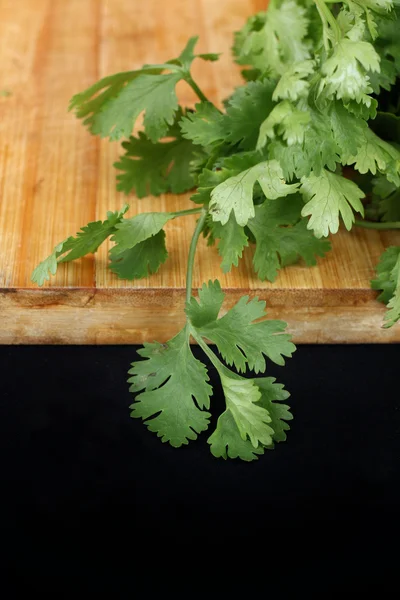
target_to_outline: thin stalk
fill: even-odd
[[[226,370],[226,368],[210,348],[204,341],[200,335],[196,331],[193,327],[189,327],[190,333],[195,340],[199,345],[203,351],[210,360],[217,371],[221,374],[223,370]]]
[[[361,227],[369,229],[384,230],[396,229],[400,229],[400,221],[396,222],[378,222],[366,221],[355,219],[355,225]]]
[[[207,210],[203,208],[201,211],[201,215],[198,221],[195,229],[193,234],[189,250],[187,269],[186,280],[186,302],[189,302],[192,294],[192,285],[193,271],[194,261],[198,240],[204,225],[207,214]]]
[[[185,216],[194,214],[198,214],[201,213],[202,209],[200,208],[193,208],[195,209],[190,209],[179,211],[174,212],[172,213],[174,218],[177,217]]]
[[[334,34],[336,41],[339,41],[341,37],[341,33],[340,28],[334,16],[330,10],[326,5],[325,0],[314,0],[321,17],[322,21],[329,24]]]
[[[191,73],[187,73],[185,77],[185,80],[193,90],[201,101],[203,102],[207,102],[212,104],[193,79],[190,74]],[[222,111],[221,111],[217,108],[217,109],[222,115]]]

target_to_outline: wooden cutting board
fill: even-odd
[[[128,199],[116,190],[113,163],[119,155],[119,144],[93,138],[67,109],[70,97],[103,76],[119,71],[135,69],[147,62],[161,62],[179,54],[189,36],[200,34],[199,51],[224,53],[218,64],[198,63],[194,72],[207,97],[220,104],[240,81],[240,74],[230,58],[233,31],[239,29],[249,15],[266,7],[266,0],[67,0],[0,0],[0,282],[1,342],[23,344],[46,343],[107,344],[165,340],[172,336],[183,322],[186,259],[195,217],[172,221],[167,227],[167,245],[171,257],[156,276],[135,282],[121,281],[107,269],[107,244],[96,255],[60,267],[56,277],[40,290],[29,281],[34,266],[49,254],[54,245],[88,222],[105,218],[106,211],[119,209]],[[218,252],[200,243],[195,266],[194,286],[218,277],[227,294],[227,308],[245,293],[266,299],[270,317],[286,319],[296,342],[391,342],[400,340],[400,326],[387,330],[381,328],[384,309],[368,286],[375,264],[386,245],[400,243],[399,233],[381,233],[359,229],[350,234],[341,231],[333,240],[333,251],[313,269],[298,265],[284,269],[274,284],[258,281],[251,270],[252,250],[247,251],[239,267],[226,275],[220,273]],[[130,196],[130,216],[144,211],[175,210],[191,207],[188,196],[170,196],[139,200]],[[178,88],[182,103],[192,106],[196,98],[184,83]]]

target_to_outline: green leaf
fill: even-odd
[[[388,328],[392,326],[400,320],[400,247],[393,246],[386,249],[380,258],[380,261],[376,268],[377,279],[371,281],[371,287],[375,290],[383,290],[378,297],[379,300],[387,304],[388,311],[386,311],[384,328]]]
[[[126,205],[119,211],[107,213],[107,218],[103,223],[102,221],[92,222],[82,228],[76,235],[76,237],[71,236],[56,246],[48,258],[41,262],[35,269],[32,274],[31,280],[41,286],[43,285],[44,281],[50,279],[50,274],[55,275],[57,268],[59,262],[68,262],[82,257],[90,253],[94,253],[98,248],[110,235],[116,231],[116,227],[123,218],[123,216],[129,208],[129,205]]]
[[[208,146],[221,142],[224,138],[224,132],[223,123],[224,115],[210,102],[202,102],[195,105],[195,111],[186,113],[185,117],[181,118],[180,125],[183,137],[189,140],[196,145]]]
[[[257,144],[257,148],[263,148],[266,144],[268,138],[274,139],[276,134],[282,136],[289,146],[296,144],[302,144],[304,139],[306,128],[311,119],[310,112],[303,110],[299,110],[293,106],[290,102],[285,100],[277,105],[271,112],[267,118],[262,124],[259,131],[259,136]]]
[[[320,83],[319,93],[323,91],[329,97],[336,96],[336,98],[344,101],[355,100],[359,103],[363,103],[367,104],[370,100],[368,95],[373,91],[369,81],[368,72],[379,72],[380,68],[380,58],[373,45],[368,42],[343,38],[336,44],[332,56],[323,63],[321,69],[324,76]]]
[[[45,280],[50,280],[50,275],[55,275],[57,270],[58,265],[57,258],[62,252],[63,247],[66,240],[65,240],[54,247],[52,253],[37,266],[34,270],[31,277],[31,281],[38,284],[40,286],[44,285]]]
[[[222,317],[206,323],[197,327],[199,334],[217,345],[218,350],[228,365],[234,364],[237,370],[244,372],[247,367],[257,373],[265,371],[266,367],[264,355],[277,364],[284,365],[284,356],[290,357],[296,348],[290,341],[290,335],[282,334],[286,326],[285,322],[269,320],[267,321],[253,322],[265,316],[265,303],[255,298],[249,301],[248,296],[244,296]],[[202,299],[200,296],[198,300],[192,299],[190,305],[186,307],[186,313],[190,321],[196,317],[198,323],[199,314],[206,310],[202,303]],[[222,302],[221,298],[219,282],[208,283],[209,295],[218,295],[218,302]],[[192,312],[197,303],[196,312]]]
[[[261,397],[259,403],[263,408],[267,410],[271,418],[270,426],[273,430],[273,441],[278,442],[286,441],[286,433],[290,428],[286,421],[292,420],[293,416],[289,410],[289,405],[281,404],[281,400],[285,400],[291,395],[284,389],[283,385],[275,383],[275,378],[270,377],[268,378],[258,378],[254,380],[261,392]]]
[[[150,431],[156,432],[163,442],[168,442],[176,448],[197,438],[198,434],[208,428],[210,414],[202,408],[209,408],[209,399],[213,390],[207,382],[209,380],[205,366],[199,361],[195,359],[190,349],[188,332],[186,328],[166,344],[153,343],[145,345],[138,353],[147,360],[134,362],[129,372],[131,376],[127,382],[131,383],[130,391],[134,393],[142,391],[131,406],[131,416],[142,418]]]
[[[155,142],[166,135],[169,127],[173,124],[178,107],[178,101],[175,90],[176,85],[182,79],[182,75],[179,71],[168,74],[153,75],[145,74],[140,75],[126,85],[117,97],[112,98],[107,102],[107,106],[100,112],[94,115],[90,127],[92,133],[105,137],[109,136],[111,141],[130,136],[135,123],[141,113],[145,110],[145,115],[143,121],[146,135],[151,141]]]
[[[272,201],[266,201],[255,208],[255,217],[247,223],[256,240],[256,249],[253,260],[254,266],[260,280],[275,281],[279,268],[297,261],[302,257],[308,266],[316,265],[316,256],[324,256],[326,252],[330,250],[330,243],[326,240],[317,239],[312,232],[308,230],[306,221],[301,219],[301,212],[303,205],[301,197],[296,195],[288,198]]]
[[[380,175],[374,179],[373,186],[373,199],[377,201],[379,206],[379,215],[384,222],[391,222],[400,221],[400,189],[394,184],[390,182],[384,176]]]
[[[253,150],[256,145],[260,127],[262,123],[274,106],[272,99],[272,95],[275,87],[274,83],[267,79],[261,81],[249,82],[247,85],[236,88],[228,103],[226,110],[226,114],[223,120],[224,135],[223,140],[232,144],[239,144],[239,148],[243,150]]]
[[[110,257],[111,261],[109,265],[110,270],[121,278],[131,280],[144,278],[151,274],[156,273],[161,265],[166,261],[168,254],[165,244],[165,232],[162,230],[156,234],[141,242],[127,250],[120,252],[113,248]]]
[[[349,112],[341,102],[337,101],[331,104],[329,115],[334,138],[340,150],[341,162],[345,165],[348,157],[357,153],[358,149],[364,142],[365,133],[368,127],[366,122],[362,119],[357,117]]]
[[[278,139],[273,141],[268,145],[269,157],[277,160],[283,168],[284,176],[290,180],[294,175],[299,178],[308,176],[313,170],[315,174],[320,174],[324,167],[335,170],[336,164],[340,159],[340,154],[341,150],[336,140],[332,130],[331,117],[327,111],[323,112],[312,109],[308,105],[307,110],[310,116],[308,124],[304,128],[304,139],[302,143],[294,143],[290,146]]]
[[[307,60],[302,62],[292,64],[284,73],[279,80],[274,91],[273,96],[273,101],[284,100],[288,100],[295,101],[308,95],[310,85],[307,80],[308,76],[312,74],[315,68],[315,61],[311,60]]]
[[[143,213],[129,219],[125,219],[116,225],[116,232],[111,239],[116,245],[110,251],[110,257],[116,256],[122,252],[130,249],[149,238],[159,233],[167,222],[175,217],[175,213],[158,212],[160,213]]]
[[[242,438],[230,408],[227,408],[221,415],[218,420],[216,429],[208,440],[211,452],[215,457],[230,458],[239,458],[245,461],[257,460],[258,456],[264,453],[264,445],[259,443],[256,449],[248,438]],[[282,385],[276,384],[274,378],[257,378],[252,381],[258,387],[261,397],[257,402],[260,407],[266,410],[271,420],[267,422],[268,427],[273,431],[270,433],[271,441],[267,438],[267,448],[273,448],[273,442],[280,442],[286,439],[286,431],[290,429],[286,421],[293,419],[288,406],[280,402],[289,398],[289,393],[283,389]],[[261,423],[264,423],[265,413],[261,413]]]
[[[218,222],[212,222],[212,232],[213,238],[219,239],[218,250],[219,253],[222,258],[221,268],[224,273],[229,272],[232,266],[238,266],[239,259],[242,257],[243,250],[248,244],[248,239],[243,227],[241,227],[237,222],[232,212],[225,226]]]
[[[197,191],[191,198],[195,203],[200,204],[208,205],[210,201],[213,189],[231,176],[231,172],[227,169],[215,170],[203,169],[198,179],[198,186]]]
[[[175,90],[177,83],[182,79],[187,79],[191,63],[196,56],[193,51],[198,38],[193,36],[188,42],[185,48],[178,58],[159,65],[146,65],[140,70],[117,74],[103,79],[93,85],[83,92],[74,96],[71,101],[70,108],[75,110],[78,118],[84,118],[84,123],[92,133],[115,140],[125,137],[129,137],[140,114],[144,112],[144,127],[146,135],[151,141],[156,142],[167,134],[169,127],[174,123],[175,115],[178,109],[178,102]]]
[[[194,148],[190,141],[177,137],[172,140],[153,143],[140,131],[137,137],[131,136],[129,140],[121,144],[126,152],[114,165],[122,173],[117,176],[117,189],[127,194],[134,191],[139,198],[145,197],[149,194],[156,195],[170,192],[178,194],[193,188],[195,181],[190,169],[190,164],[194,157]]]
[[[364,138],[363,143],[358,149],[355,155],[347,157],[345,164],[350,165],[354,163],[354,167],[362,174],[370,172],[374,175],[379,171],[387,175],[388,180],[394,183],[398,186],[400,185],[400,152],[393,146],[378,137],[371,129],[367,128],[364,132]]]
[[[225,397],[227,410],[229,410],[233,417],[243,441],[248,437],[254,448],[257,448],[260,444],[265,446],[272,444],[273,429],[268,424],[272,421],[268,411],[261,407],[258,403],[261,397],[261,392],[253,380],[240,378],[233,378],[221,373],[220,374],[221,381]]]
[[[272,96],[274,84],[265,78],[263,81],[250,82],[245,86],[238,87],[226,105],[226,114],[222,114],[212,103],[204,102],[196,105],[196,112],[188,113],[181,121],[182,135],[197,145],[208,146],[221,143],[238,144],[241,150],[253,150],[256,144],[260,125],[273,107]]]
[[[209,281],[208,286],[205,282],[200,290],[198,290],[198,301],[192,296],[186,306],[185,311],[190,320],[190,321],[195,328],[200,328],[216,320],[220,311],[224,298],[224,294],[221,289],[220,283],[217,279],[215,282]]]
[[[214,221],[219,221],[224,225],[228,222],[231,212],[234,212],[237,223],[242,226],[246,225],[249,219],[254,218],[253,189],[256,181],[258,181],[267,199],[275,199],[279,197],[297,192],[298,184],[288,185],[284,182],[282,169],[276,160],[261,162],[260,163],[228,179],[216,187],[211,193],[210,207]]]
[[[305,9],[293,0],[283,0],[278,6],[271,4],[266,12],[262,12],[249,19],[245,26],[235,37],[234,51],[238,63],[250,65],[264,73],[268,72],[275,76],[280,76],[285,70],[293,64],[301,62],[309,58],[309,49],[305,39],[309,22]]]
[[[324,169],[318,177],[312,172],[309,177],[302,179],[301,192],[304,198],[307,203],[302,210],[302,216],[310,216],[311,217],[308,223],[308,228],[313,230],[316,237],[328,236],[329,232],[336,233],[339,227],[339,216],[340,214],[346,227],[349,231],[354,221],[354,216],[353,209],[363,215],[363,206],[360,200],[365,194],[355,183],[341,176],[330,172]]]
[[[265,452],[262,444],[255,448],[252,444],[249,439],[242,440],[240,433],[231,411],[226,409],[218,419],[217,426],[215,430],[208,440],[210,446],[210,450],[213,455],[218,458],[238,458],[248,462],[256,459]]]
[[[396,80],[397,71],[395,63],[391,60],[385,58],[381,58],[380,65],[380,72],[370,72],[369,77],[370,83],[374,93],[378,95],[381,93],[381,89],[390,90],[391,86],[395,84]]]
[[[201,53],[203,54],[198,54],[197,57],[202,59],[203,60],[211,62],[214,62],[218,60],[221,55],[221,53]]]

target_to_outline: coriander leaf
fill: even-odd
[[[231,172],[227,169],[216,170],[212,170],[205,168],[198,177],[198,186],[197,191],[191,198],[195,203],[200,204],[208,205],[210,201],[213,189],[231,176]]]
[[[131,81],[124,87],[117,97],[111,98],[104,109],[93,116],[90,128],[92,133],[105,137],[109,136],[112,141],[118,140],[122,137],[129,137],[136,121],[140,114],[145,110],[145,114],[143,122],[146,134],[151,141],[155,142],[167,134],[169,126],[173,124],[178,107],[178,101],[175,90],[176,85],[182,78],[181,72],[171,72],[173,73],[156,75],[142,74]]]
[[[330,243],[326,240],[317,239],[307,228],[306,220],[301,220],[300,215],[303,205],[301,197],[297,195],[273,201],[266,201],[262,204],[255,207],[255,217],[247,223],[256,240],[256,248],[253,260],[254,267],[260,279],[274,281],[280,268],[288,264],[296,262],[301,256],[307,265],[311,266],[316,264],[316,256],[323,256],[330,248]]]
[[[103,79],[93,85],[83,92],[74,96],[70,104],[70,110],[75,109],[78,118],[83,118],[90,131],[103,137],[108,137],[112,140],[130,136],[137,118],[144,111],[144,126],[146,135],[151,141],[155,142],[166,135],[169,127],[174,121],[175,114],[178,109],[178,102],[175,90],[176,84],[182,79],[187,78],[189,68],[195,56],[193,50],[198,38],[191,38],[188,42],[186,47],[179,57],[163,64],[157,65],[146,65],[140,70],[117,74]]]
[[[321,70],[324,77],[321,81],[319,89],[320,93],[324,90],[328,97],[335,95],[337,99],[350,100],[355,100],[359,103],[368,103],[370,99],[367,95],[373,91],[367,73],[368,71],[377,72],[380,70],[380,58],[373,45],[365,41],[354,41],[343,37],[336,45],[332,56],[325,61],[322,65]]]
[[[39,286],[43,285],[45,281],[50,279],[50,274],[55,275],[58,265],[57,259],[60,254],[62,254],[63,246],[67,240],[64,241],[55,246],[51,254],[38,265],[34,270],[31,277],[31,281],[38,284]]]
[[[87,254],[96,252],[99,246],[115,231],[118,224],[123,220],[123,216],[129,208],[129,205],[126,205],[119,211],[107,213],[107,219],[103,222],[99,221],[90,223],[86,226],[82,227],[75,237],[68,238],[64,243],[62,250],[62,254],[68,251],[68,254],[62,257],[58,262],[67,262],[84,256]]]
[[[263,148],[267,142],[267,138],[275,139],[275,127],[277,135],[281,135],[288,145],[298,144],[302,144],[304,137],[307,124],[310,122],[310,112],[296,109],[290,102],[285,100],[274,107],[265,121],[261,125],[259,132],[259,136],[257,144],[257,148]]]
[[[279,164],[276,160],[271,160],[260,163],[228,179],[216,187],[211,193],[210,209],[214,220],[219,221],[224,225],[228,222],[231,212],[234,211],[236,221],[240,226],[245,226],[250,218],[254,217],[253,190],[256,181],[258,181],[267,199],[275,199],[281,196],[285,196],[296,192],[298,188],[298,184],[288,185],[283,181],[283,172]]]
[[[307,96],[310,85],[306,78],[313,73],[315,66],[315,61],[311,60],[307,60],[302,62],[292,64],[284,73],[279,80],[273,93],[272,97],[274,101],[283,100],[289,100],[294,101]]]
[[[358,149],[364,142],[365,133],[368,127],[365,121],[350,113],[340,101],[332,102],[329,114],[333,135],[338,147],[340,148],[340,156],[344,165],[349,156],[356,154]]]
[[[386,175],[389,181],[394,182],[398,187],[400,184],[400,152],[392,145],[378,137],[371,129],[367,128],[364,132],[363,144],[358,149],[355,155],[347,157],[345,164],[351,165],[355,162],[354,166],[362,175],[370,171],[374,176],[378,170]]]
[[[134,190],[140,199],[149,194],[158,195],[169,192],[178,194],[186,191],[194,187],[194,178],[190,170],[190,164],[194,156],[193,146],[191,142],[178,137],[174,140],[152,143],[141,131],[137,137],[131,136],[129,140],[122,144],[126,152],[114,166],[123,173],[117,176],[117,189],[127,194]]]
[[[240,458],[241,460],[248,461],[257,460],[257,455],[261,455],[265,452],[263,446],[259,445],[255,448],[249,439],[243,440],[233,416],[231,410],[225,410],[218,419],[217,426],[214,432],[208,439],[211,453],[217,458]]]
[[[258,164],[262,158],[262,153],[254,151],[252,152],[243,152],[234,154],[226,157],[216,156],[211,159],[212,168],[204,168],[198,178],[198,186],[197,193],[190,198],[196,203],[209,204],[211,198],[211,194],[214,188],[231,177],[245,170]]]
[[[370,72],[369,77],[370,83],[374,93],[378,95],[381,91],[381,89],[389,90],[396,80],[397,71],[394,61],[381,57],[380,66],[380,72]]]
[[[82,92],[73,96],[70,102],[69,110],[75,110],[77,118],[84,118],[84,124],[91,128],[93,124],[95,115],[103,110],[107,108],[107,102],[118,95],[126,85],[141,74],[143,71],[139,70],[119,73],[103,78]],[[157,74],[161,73],[163,69],[158,68],[149,70],[145,69],[146,72]]]
[[[264,454],[264,448],[261,443],[255,448],[249,439],[243,439],[240,434],[237,424],[230,409],[228,407],[221,415],[218,420],[216,429],[208,440],[211,452],[214,456],[225,458],[239,458],[246,461],[257,460],[257,455]],[[289,397],[289,393],[283,389],[282,385],[276,384],[274,378],[257,378],[252,381],[258,388],[261,393],[261,397],[257,404],[267,411],[271,420],[267,425],[274,431],[270,435],[272,440],[266,446],[272,449],[274,441],[278,442],[286,440],[286,435],[285,431],[290,430],[289,425],[285,422],[293,418],[287,405],[279,403]]]
[[[302,216],[311,216],[308,225],[308,229],[313,229],[315,236],[319,238],[328,236],[329,232],[336,233],[339,227],[339,213],[345,225],[346,229],[350,230],[354,220],[354,216],[352,208],[363,215],[363,206],[360,200],[365,194],[355,183],[341,176],[330,172],[324,169],[318,176],[312,172],[309,176],[301,180],[302,185],[300,190],[304,198],[307,203],[302,210]]]
[[[253,447],[256,448],[260,445],[268,445],[272,444],[273,429],[267,424],[272,421],[268,411],[261,407],[258,403],[261,397],[261,393],[254,380],[234,377],[230,377],[220,372],[221,381],[225,397],[227,410],[231,412],[240,434],[241,438],[245,441],[248,436]]]
[[[226,114],[222,114],[212,103],[204,102],[196,105],[196,112],[188,113],[181,121],[182,135],[196,144],[206,146],[223,143],[238,144],[241,150],[252,150],[255,146],[260,125],[273,107],[272,96],[274,84],[265,78],[263,81],[250,82],[245,86],[238,87],[226,104]]]
[[[364,8],[368,7],[375,11],[379,13],[388,12],[392,9],[394,4],[393,0],[355,0],[355,2]]]
[[[284,356],[290,357],[296,348],[290,341],[290,335],[280,333],[285,329],[286,324],[281,321],[263,321],[254,323],[253,321],[265,316],[265,303],[255,298],[249,301],[248,296],[244,296],[223,317],[216,319],[196,328],[200,335],[215,343],[222,356],[229,366],[233,364],[240,371],[246,371],[246,365],[257,373],[265,371],[266,366],[264,354],[277,364],[284,365]],[[194,299],[186,307],[186,313],[190,321],[199,320],[199,313],[208,312],[202,303],[202,299],[200,296],[198,300]],[[209,294],[216,296],[220,291],[220,285],[217,281],[208,283]],[[218,302],[222,301],[219,294]]]
[[[283,385],[275,383],[275,378],[270,377],[268,378],[258,378],[254,380],[261,393],[261,397],[259,403],[263,408],[267,410],[271,418],[270,426],[274,432],[272,437],[273,441],[280,442],[285,441],[287,437],[285,431],[289,430],[290,428],[286,421],[292,420],[293,417],[289,410],[289,406],[279,402],[287,399],[290,395],[283,387]]]
[[[218,246],[218,251],[222,259],[221,268],[224,273],[229,272],[232,266],[238,266],[239,259],[242,257],[243,250],[248,244],[248,239],[243,227],[238,224],[233,214],[231,213],[228,222],[224,225],[216,221],[212,223],[212,234],[214,239],[217,238],[220,240]]]
[[[198,36],[192,36],[188,41],[185,47],[177,59],[173,59],[170,63],[177,63],[181,65],[184,69],[189,70],[193,61],[197,57],[194,53],[194,49],[198,41]]]
[[[220,311],[225,296],[218,280],[213,282],[209,280],[208,284],[204,283],[201,289],[198,290],[198,301],[192,296],[187,304],[185,311],[193,326],[198,329],[216,320]]]
[[[371,287],[375,290],[383,290],[378,297],[379,300],[387,304],[388,311],[386,311],[384,328],[388,328],[394,325],[400,318],[400,247],[393,246],[386,249],[382,255],[379,263],[376,268],[377,275],[377,279],[371,281]]]
[[[68,262],[84,256],[90,253],[94,253],[98,248],[110,235],[116,231],[116,226],[123,218],[123,216],[129,208],[129,205],[126,205],[119,211],[107,213],[107,218],[103,223],[102,221],[92,222],[82,228],[76,235],[76,237],[71,236],[56,246],[50,256],[47,258],[36,267],[32,274],[31,280],[41,286],[43,285],[44,281],[50,279],[50,274],[55,275],[57,268],[59,262]]]
[[[309,48],[305,39],[309,22],[304,8],[292,0],[283,0],[279,6],[270,5],[268,11],[260,13],[249,19],[244,28],[235,36],[234,53],[239,64],[250,65],[264,73],[267,72],[279,77],[290,65],[309,59]]]
[[[139,354],[148,360],[134,362],[129,372],[131,376],[127,382],[131,383],[130,391],[134,393],[142,391],[135,397],[135,401],[131,406],[131,416],[142,418],[150,431],[156,432],[163,442],[168,442],[176,448],[197,438],[198,434],[206,430],[209,424],[210,413],[200,409],[208,408],[212,389],[208,383],[209,378],[205,366],[193,356],[190,348],[187,327],[166,344],[144,344],[144,348],[139,350]]]
[[[373,186],[373,195],[374,199],[378,200],[379,208],[379,214],[382,221],[387,222],[400,221],[400,189],[395,185],[387,180],[385,176],[380,175],[374,179]]]
[[[158,271],[159,267],[166,261],[168,254],[165,244],[165,232],[162,230],[156,234],[141,242],[131,248],[118,253],[117,246],[110,251],[110,257],[111,261],[109,265],[110,270],[121,278],[130,280],[143,278]]]
[[[223,121],[223,127],[226,135],[221,139],[232,144],[239,144],[239,148],[243,150],[253,150],[256,145],[260,126],[274,106],[272,99],[272,95],[274,88],[274,83],[267,79],[260,81],[250,82],[246,85],[237,88],[228,102],[225,115]]]
[[[308,176],[312,170],[318,175],[326,165],[330,170],[335,170],[337,161],[340,161],[340,154],[341,150],[335,138],[330,121],[329,114],[312,109],[308,105],[307,110],[310,115],[309,123],[304,128],[304,139],[302,143],[295,143],[289,146],[279,140],[274,140],[268,145],[269,157],[278,161],[282,167],[285,177],[292,179],[293,175],[299,178]]]
[[[345,108],[356,116],[365,120],[371,119],[375,119],[377,112],[378,103],[376,99],[369,96],[365,98],[365,103],[360,103],[354,100],[346,101],[344,103]]]
[[[218,60],[221,55],[221,53],[201,53],[203,54],[198,54],[197,57],[200,58],[205,61],[214,62]]]
[[[116,232],[111,239],[116,245],[110,251],[110,257],[116,256],[122,252],[130,249],[149,238],[159,233],[166,223],[175,217],[175,213],[158,212],[160,213],[143,213],[129,219],[125,219],[116,225]]]
[[[183,137],[191,141],[196,145],[209,146],[223,141],[226,135],[223,124],[224,120],[224,115],[210,102],[202,102],[195,105],[195,112],[189,112],[181,119],[180,124]]]

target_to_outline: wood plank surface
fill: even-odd
[[[163,342],[174,334],[183,322],[186,258],[195,216],[175,221],[166,225],[169,260],[153,277],[135,282],[121,281],[107,269],[107,243],[96,255],[60,266],[57,275],[40,290],[30,282],[31,271],[57,243],[90,221],[105,218],[106,211],[119,209],[128,199],[116,191],[114,163],[120,151],[119,144],[93,138],[67,109],[70,96],[113,71],[136,69],[146,62],[159,62],[178,55],[190,35],[200,35],[199,50],[224,53],[218,64],[196,63],[194,74],[208,97],[220,105],[241,80],[238,68],[233,65],[230,55],[233,31],[239,29],[249,15],[266,7],[266,0],[67,0],[0,0],[0,167],[0,283],[1,343],[136,343],[156,339]],[[275,284],[258,281],[252,272],[252,248],[247,251],[238,268],[227,274],[220,272],[218,252],[201,241],[196,258],[194,286],[218,277],[227,293],[227,308],[244,293],[266,299],[270,317],[286,319],[297,342],[400,342],[400,326],[387,331],[381,328],[384,309],[368,286],[375,264],[386,245],[400,243],[399,233],[356,230],[350,233],[342,231],[333,240],[333,251],[314,268],[297,265],[282,270]],[[129,216],[146,211],[189,209],[189,196],[168,196],[138,200],[131,195]],[[179,97],[183,104],[192,106],[196,99],[187,84],[179,84]]]

